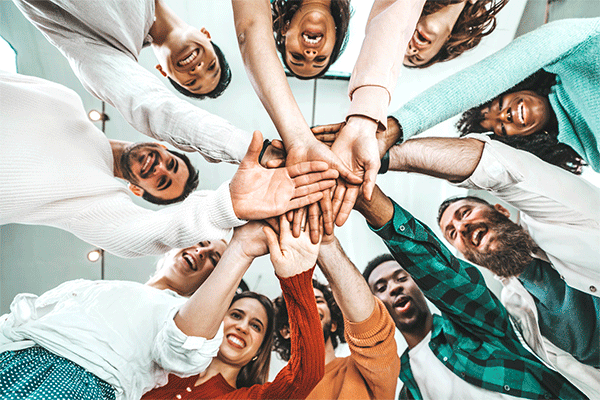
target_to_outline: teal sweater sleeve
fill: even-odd
[[[433,86],[411,100],[391,115],[402,125],[404,140],[475,106],[482,104],[515,85],[542,68],[555,63],[567,55],[580,44],[597,35],[600,28],[600,17],[591,19],[582,19],[560,20],[543,26],[515,40],[502,49],[479,62],[453,75]]]

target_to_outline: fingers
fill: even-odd
[[[336,218],[335,222],[337,226],[342,226],[346,222],[355,203],[359,193],[359,187],[355,185],[348,185],[339,211]]]
[[[329,169],[322,172],[315,172],[309,173],[295,177],[293,179],[294,184],[296,188],[303,186],[311,184],[317,182],[325,180],[335,180],[338,176],[337,171],[333,169]]]
[[[272,168],[276,168],[283,167],[285,164],[285,159],[273,159],[275,160],[270,160],[266,163],[266,167],[272,169]]]
[[[315,134],[315,138],[321,142],[322,142],[330,147],[334,142],[336,138],[336,134],[324,133],[322,134]]]
[[[281,249],[279,243],[279,236],[275,232],[270,226],[264,226],[262,229],[266,236],[267,240],[267,245],[271,256],[276,258],[281,255]]]
[[[241,162],[241,164],[255,163],[258,164],[258,160],[260,153],[262,150],[262,144],[263,140],[261,132],[257,130],[253,132],[253,136],[245,156]]]
[[[296,209],[304,207],[317,202],[323,198],[323,192],[320,191],[315,193],[293,199],[288,204],[289,209]],[[294,236],[297,237],[299,236]]]
[[[319,203],[323,221],[323,226],[326,234],[332,234],[334,227],[334,216],[331,195],[333,189],[328,189],[324,194],[323,198]],[[311,241],[313,238],[311,229],[311,231]]]
[[[318,203],[313,203],[308,208],[308,223],[310,234],[310,239],[313,244],[318,244],[322,233],[321,211]],[[329,196],[325,195],[323,199],[327,198]]]
[[[294,216],[292,224],[292,235],[296,238],[300,237],[301,231],[304,229],[303,224],[305,220],[305,217],[306,209],[304,208],[296,210],[295,211]]]
[[[336,133],[342,128],[345,123],[341,122],[342,123],[329,124],[317,126],[310,128],[314,135],[325,133],[331,133],[335,134]]]
[[[370,201],[376,181],[377,173],[379,169],[379,163],[375,162],[370,165],[366,171],[364,176],[364,180],[362,186],[361,185],[363,195],[367,201]]]
[[[332,200],[332,206],[333,218],[336,219],[339,212],[345,195],[346,189],[346,182],[341,179],[338,179],[334,194]]]
[[[362,183],[362,178],[353,173],[350,169],[341,162],[337,156],[332,160],[331,167],[335,169],[339,172],[340,177],[341,177],[349,183],[358,185]]]
[[[321,172],[326,171],[330,168],[327,163],[323,161],[306,161],[308,162],[303,162],[292,165],[286,167],[289,174],[292,178],[306,174],[316,172]]]
[[[271,217],[264,220],[264,222],[268,224],[271,228],[272,229],[278,234],[280,233],[279,222],[279,217]]]
[[[294,193],[292,199],[309,195],[313,193],[320,192],[324,191],[334,186],[336,181],[334,180],[325,180],[321,181],[311,184],[302,186],[294,188]]]
[[[277,139],[275,139],[271,141],[271,145],[276,148],[281,150],[285,150],[285,149],[284,145],[282,141]]]

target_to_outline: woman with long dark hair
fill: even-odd
[[[552,112],[538,122],[543,128],[537,132],[549,132],[547,141],[552,141],[553,127],[557,126],[556,140],[573,148],[566,160],[556,161],[574,172],[583,164],[575,160],[575,153],[579,155],[596,171],[600,171],[600,120],[597,115],[600,105],[600,18],[584,19],[560,20],[546,25],[516,39],[500,51],[440,82],[412,99],[391,115],[400,128],[397,140],[401,133],[404,140],[466,110],[482,105],[484,112],[492,117],[485,125],[487,131],[491,130],[498,136],[510,136],[513,127],[524,128],[528,134],[534,132],[532,114],[525,106],[529,103],[533,107],[543,106]],[[499,96],[532,76],[534,82],[539,78],[547,82],[538,81],[529,95],[536,95],[535,90],[542,90],[548,94],[540,96]],[[466,132],[480,124],[471,118],[461,123],[461,130]],[[536,136],[523,136],[521,140],[532,139]],[[535,76],[541,69],[550,75],[542,74]],[[385,147],[391,146],[390,139]],[[509,122],[516,126],[509,127]]]
[[[273,382],[267,383],[273,339],[274,311],[271,301],[264,296],[253,292],[244,292],[235,296],[223,320],[224,338],[217,356],[203,373],[188,378],[170,377],[167,385],[147,393],[143,399],[237,399],[301,399],[308,395],[324,375],[324,348],[321,326],[312,287],[312,276],[319,246],[311,243],[308,231],[303,231],[298,239],[293,238],[289,223],[284,216],[280,221],[280,233],[279,237],[269,228],[265,228],[274,269],[280,281],[286,303],[291,316],[292,357]]]

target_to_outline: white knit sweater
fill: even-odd
[[[0,72],[0,224],[15,223],[47,225],[67,230],[82,239],[119,256],[130,257],[162,253],[174,247],[186,247],[203,240],[222,238],[234,227],[245,223],[237,219],[233,211],[227,182],[216,191],[197,191],[182,203],[154,211],[137,206],[133,203],[125,186],[114,177],[112,152],[108,139],[88,120],[80,98],[71,90],[63,86],[37,78]]]

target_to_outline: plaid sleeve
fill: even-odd
[[[488,335],[503,337],[512,331],[507,311],[500,302],[488,289],[481,274],[476,267],[456,258],[445,245],[441,243],[430,229],[393,201],[394,205],[394,216],[387,224],[378,229],[373,229],[383,240],[395,258],[412,277],[428,299],[450,318],[461,324]]]

